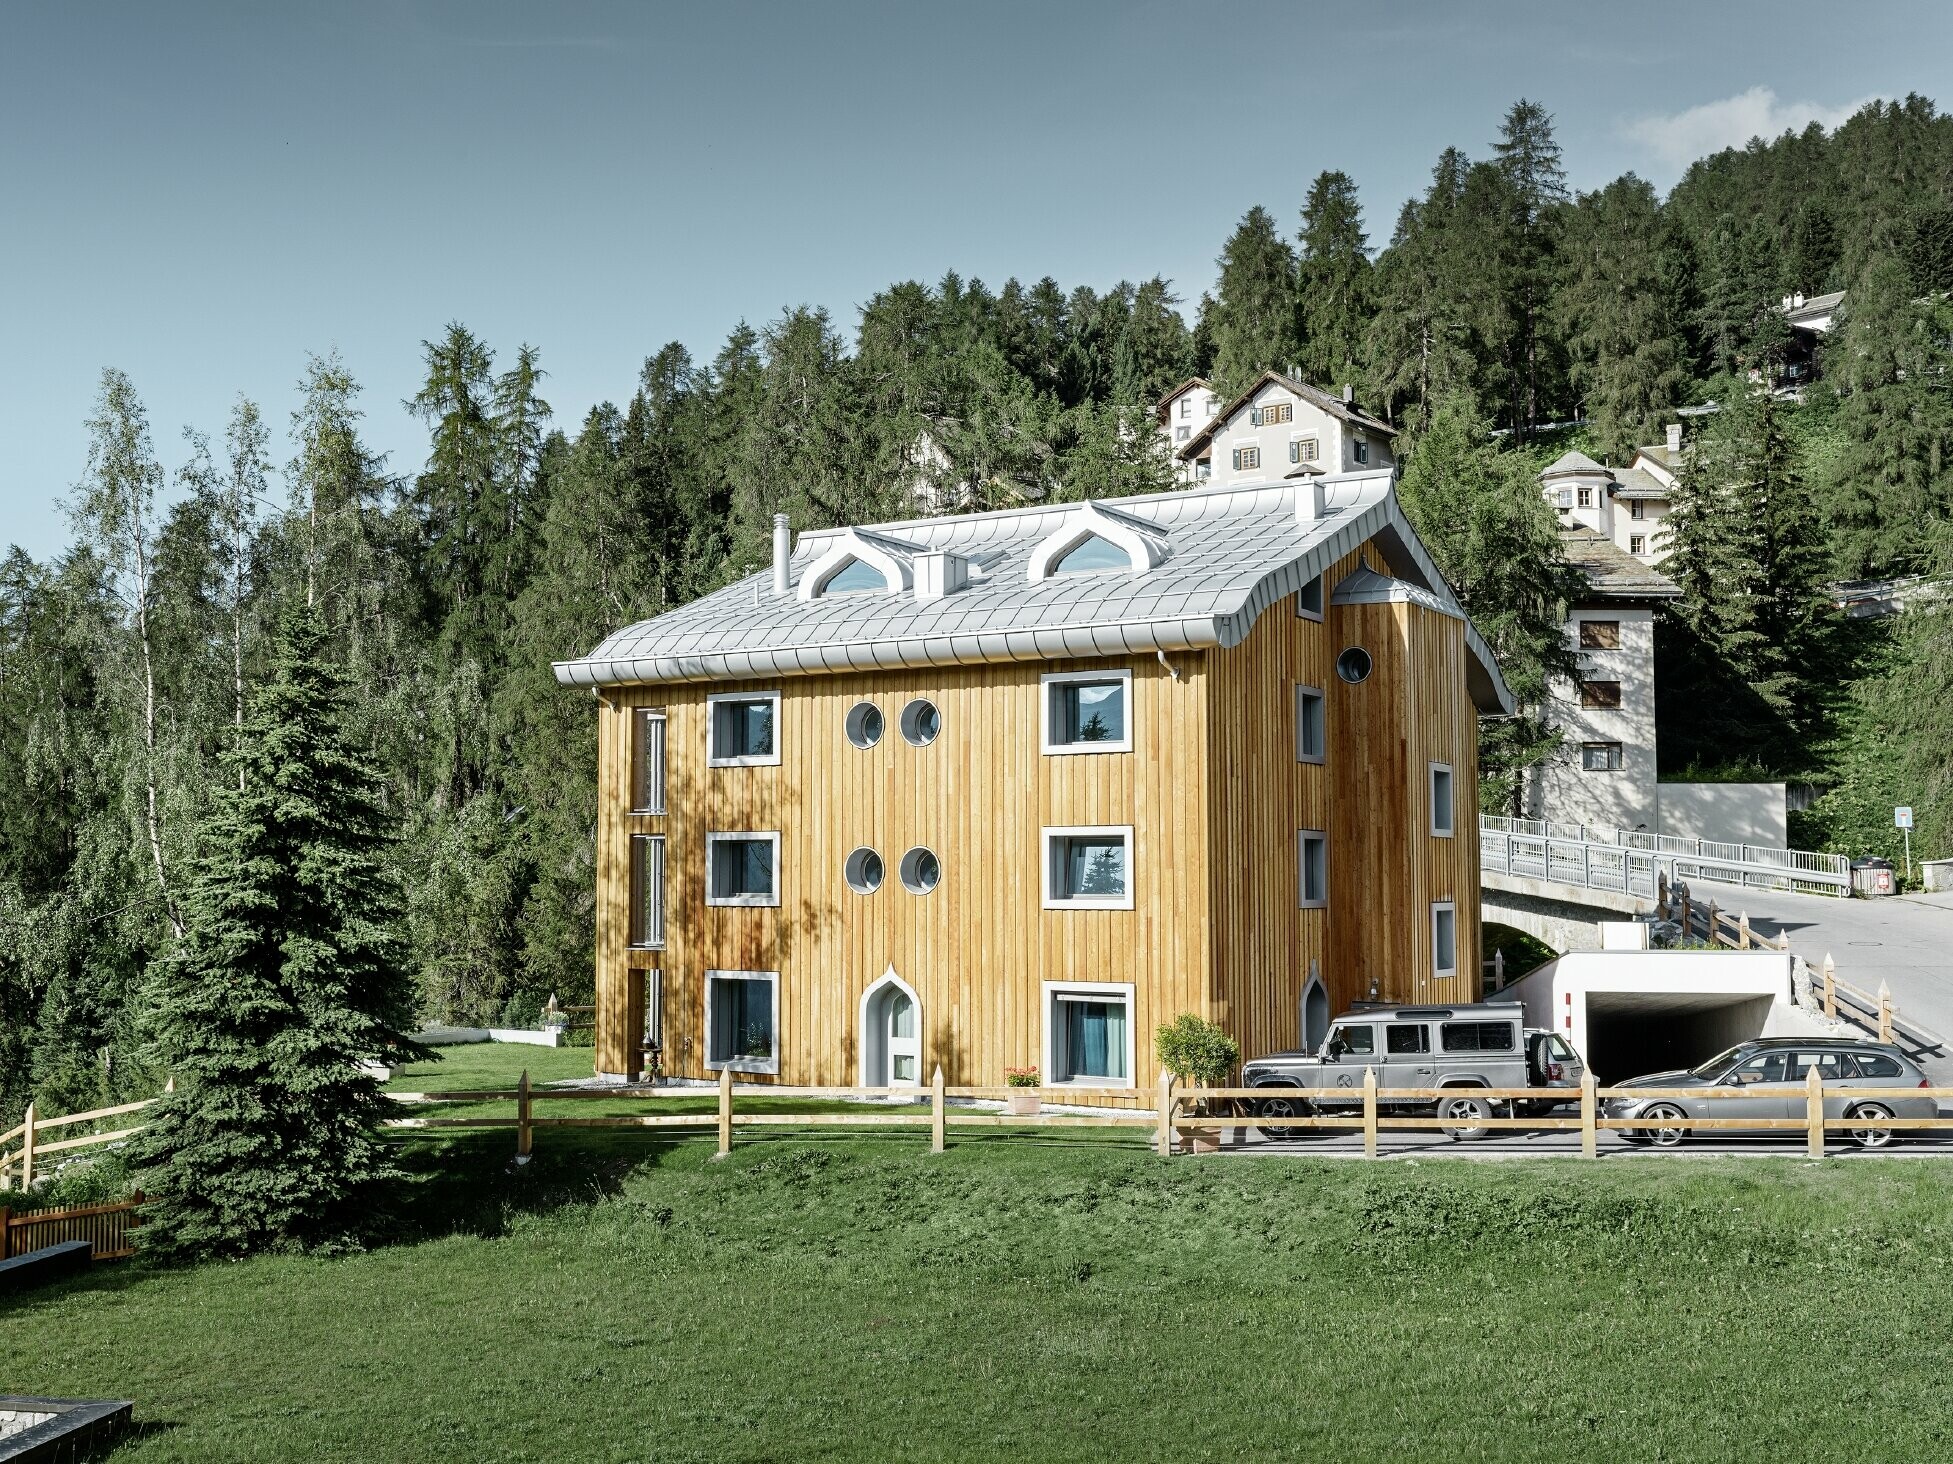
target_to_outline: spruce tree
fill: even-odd
[[[153,968],[149,997],[157,1062],[175,1078],[136,1142],[140,1186],[152,1197],[144,1239],[166,1253],[199,1256],[356,1244],[368,1230],[394,1168],[375,1128],[389,1108],[376,1078],[359,1066],[424,1055],[409,1039],[413,1002],[397,934],[401,894],[387,871],[385,818],[378,775],[342,730],[341,678],[321,654],[325,633],[316,612],[293,610],[279,624],[269,679],[258,691],[225,763],[232,776],[213,789],[183,901],[183,940]]]
[[[1213,375],[1216,391],[1225,399],[1245,389],[1264,369],[1288,369],[1295,361],[1298,344],[1295,315],[1295,260],[1289,244],[1279,236],[1272,216],[1258,205],[1248,211],[1225,246],[1219,260],[1218,294],[1212,314],[1214,349]]]
[[[1370,263],[1355,183],[1345,172],[1325,170],[1313,181],[1303,206],[1298,273],[1298,308],[1301,342],[1299,361],[1306,380],[1328,387],[1350,382],[1357,376],[1364,334],[1372,313]]]

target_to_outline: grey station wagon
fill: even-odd
[[[1646,1128],[1617,1130],[1629,1141],[1673,1148],[1690,1137],[1690,1119],[1792,1119],[1806,1115],[1808,1074],[1815,1065],[1823,1084],[1825,1117],[1861,1119],[1864,1126],[1846,1130],[1861,1147],[1880,1148],[1889,1145],[1899,1132],[1878,1122],[1895,1117],[1935,1117],[1938,1110],[1935,1098],[1896,1096],[1887,1092],[1862,1097],[1857,1090],[1931,1087],[1927,1076],[1895,1046],[1856,1039],[1761,1038],[1738,1044],[1695,1068],[1658,1072],[1615,1085],[1628,1088],[1727,1088],[1742,1095],[1725,1098],[1652,1097],[1607,1099],[1605,1110],[1609,1117],[1647,1119]],[[1801,1140],[1798,1130],[1719,1128],[1702,1131],[1710,1138],[1745,1132]]]
[[[1300,1117],[1317,1112],[1347,1112],[1361,1107],[1364,1069],[1375,1068],[1380,1112],[1432,1114],[1448,1121],[1443,1132],[1457,1139],[1480,1138],[1491,1132],[1482,1121],[1513,1109],[1513,1103],[1478,1096],[1479,1089],[1545,1087],[1568,1090],[1568,1099],[1575,1097],[1585,1069],[1573,1049],[1555,1034],[1525,1027],[1522,1007],[1511,1002],[1439,1007],[1359,1007],[1336,1018],[1317,1053],[1281,1052],[1252,1060],[1243,1067],[1243,1086],[1269,1090],[1255,1102],[1256,1115],[1275,1118]],[[1447,1089],[1441,1099],[1399,1097],[1404,1089]],[[1260,1130],[1265,1138],[1288,1138],[1309,1131],[1271,1127]],[[1554,1105],[1543,1098],[1532,1105],[1534,1112]]]

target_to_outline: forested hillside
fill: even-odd
[[[1378,249],[1346,174],[1297,179],[1289,218],[1252,208],[1220,248],[1212,291],[1184,303],[1167,280],[1066,289],[1054,281],[892,283],[843,327],[822,307],[798,306],[756,330],[742,321],[708,362],[670,343],[579,423],[552,417],[544,355],[430,321],[422,389],[405,405],[427,428],[425,466],[381,462],[362,441],[364,415],[383,411],[333,357],[298,363],[290,401],[238,404],[210,436],[149,424],[135,382],[108,368],[72,493],[73,546],[46,563],[14,550],[0,567],[0,1125],[33,1094],[64,1110],[152,1090],[150,967],[178,938],[192,835],[270,656],[270,626],[293,603],[320,608],[330,656],[355,690],[351,733],[384,772],[393,861],[409,909],[403,939],[426,1018],[526,1020],[552,990],[571,1001],[591,990],[594,741],[589,699],[554,685],[548,662],[760,565],[775,511],[802,528],[910,514],[919,499],[968,508],[1171,487],[1150,409],[1163,390],[1196,373],[1229,391],[1270,365],[1342,385],[1405,429],[1405,498],[1522,692],[1538,695],[1556,656],[1561,569],[1534,473],[1568,439],[1620,461],[1684,403],[1712,400],[1680,522],[1674,743],[1692,759],[1836,776],[1824,827],[1847,840],[1895,785],[1921,807],[1921,843],[1949,841],[1953,626],[1933,607],[1868,645],[1843,635],[1818,598],[1827,577],[1945,569],[1953,557],[1948,357],[1953,341],[1953,121],[1915,97],[1868,108],[1832,134],[1813,129],[1699,161],[1665,199],[1634,175],[1571,197],[1545,110],[1519,102],[1482,158],[1449,147]],[[1826,352],[1827,380],[1800,408],[1749,398],[1745,382],[1786,350],[1781,295],[1851,290]],[[1533,723],[1488,727],[1489,802],[1541,747]]]

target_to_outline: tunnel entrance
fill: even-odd
[[[1591,991],[1586,993],[1587,1058],[1601,1084],[1618,1083],[1653,1072],[1695,1066],[1728,1047],[1762,1033],[1773,1002],[1769,996],[1723,993]]]

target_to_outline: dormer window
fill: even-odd
[[[886,593],[888,588],[885,576],[881,570],[858,558],[851,559],[841,568],[827,578],[820,588],[820,593],[824,595],[864,593]]]
[[[1127,551],[1095,534],[1089,536],[1057,559],[1051,566],[1049,572],[1052,576],[1112,571],[1125,571],[1131,569],[1131,559]]]

